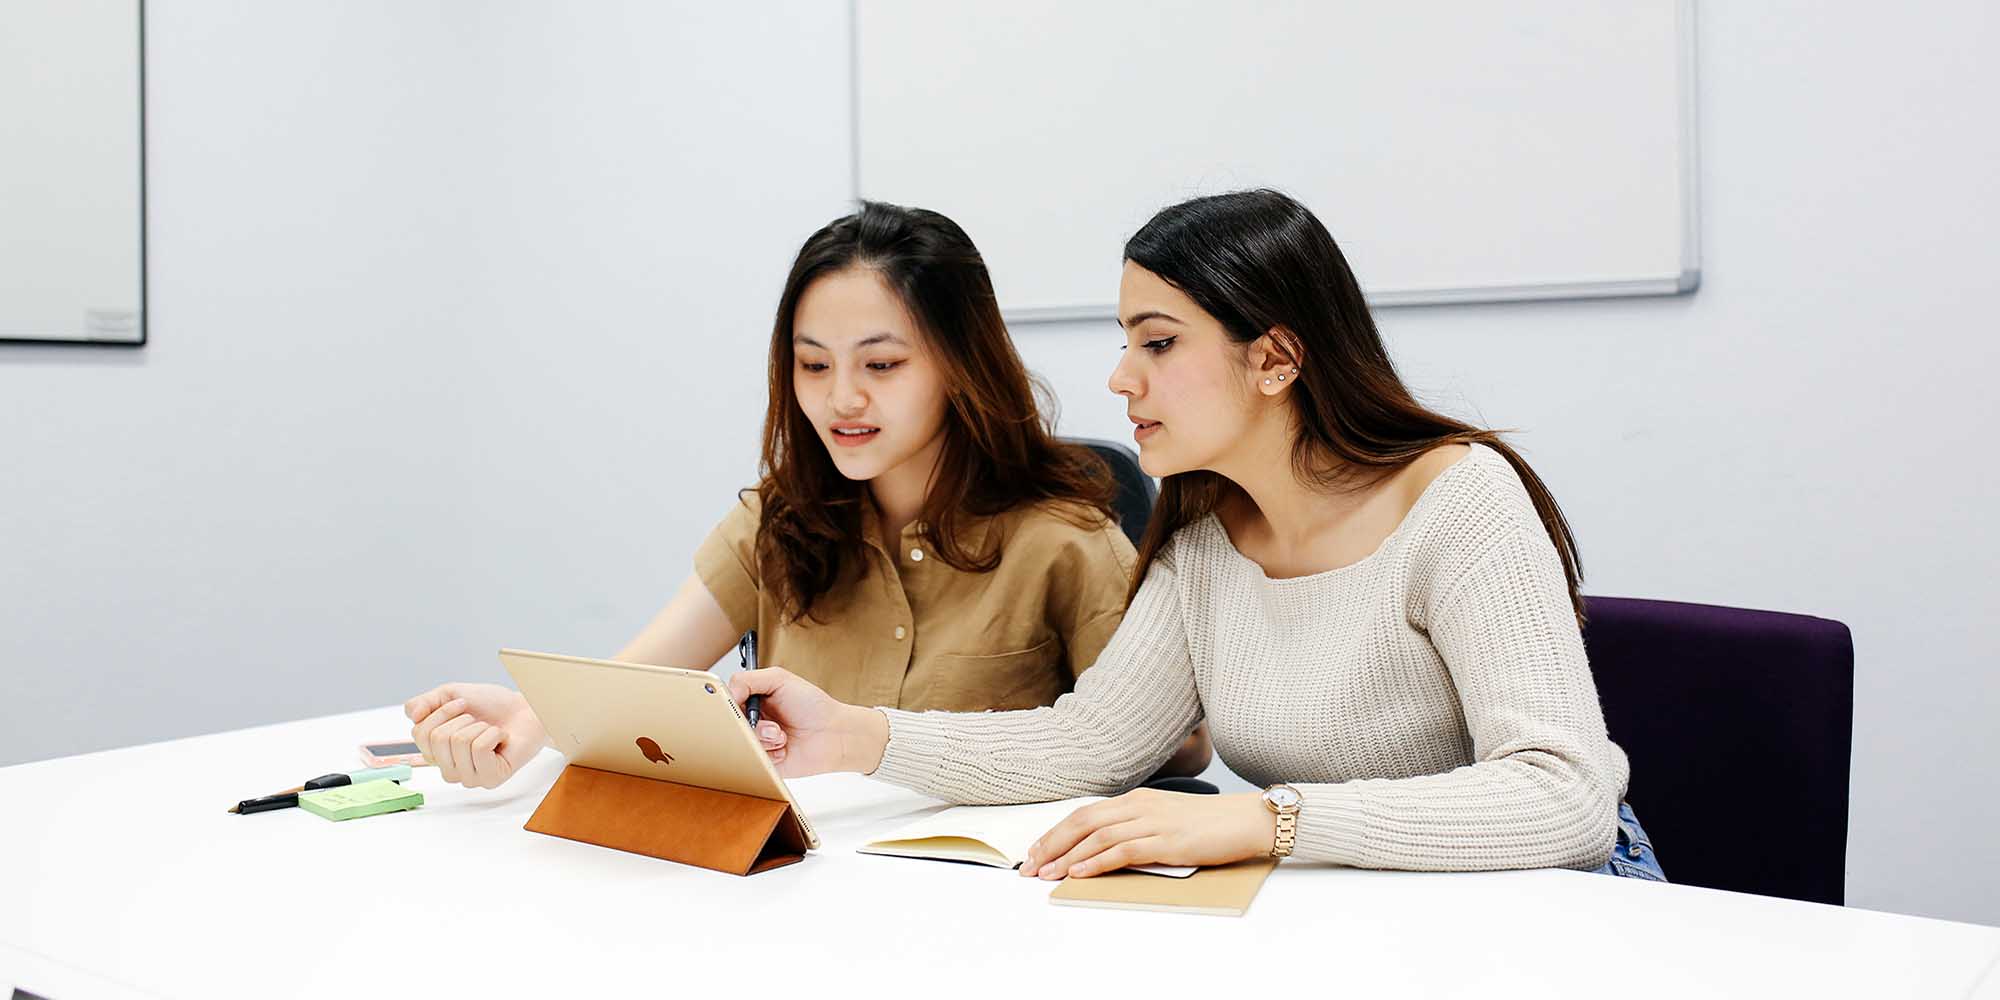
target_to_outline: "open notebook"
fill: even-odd
[[[1098,801],[1102,797],[1084,797],[1051,802],[1005,806],[962,806],[950,808],[903,826],[858,848],[861,853],[903,857],[970,862],[1004,868],[1018,868],[1032,843],[1079,807]],[[1197,870],[1193,867],[1146,865],[1127,870],[1183,879]]]

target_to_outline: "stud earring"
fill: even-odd
[[[1268,378],[1264,380],[1264,385],[1272,385],[1272,380]]]
[[[1282,382],[1286,380],[1286,376],[1283,374],[1277,375],[1277,381]]]

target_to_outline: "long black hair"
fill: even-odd
[[[1191,199],[1161,210],[1125,244],[1124,258],[1170,283],[1217,319],[1232,340],[1246,345],[1275,330],[1294,340],[1285,346],[1303,359],[1289,397],[1300,430],[1293,444],[1294,474],[1323,490],[1376,483],[1439,445],[1482,443],[1502,454],[1518,473],[1561,559],[1577,622],[1584,623],[1580,557],[1566,518],[1543,482],[1499,433],[1441,415],[1417,402],[1395,371],[1357,281],[1334,239],[1308,208],[1281,192],[1259,189]],[[1166,476],[1140,547],[1131,593],[1135,594],[1155,555],[1176,530],[1212,512],[1229,484],[1219,473],[1195,471]]]

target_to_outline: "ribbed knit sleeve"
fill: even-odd
[[[1096,662],[1053,706],[1020,711],[962,714],[905,712],[886,708],[891,736],[874,776],[957,804],[994,804],[1045,801],[1079,796],[1116,794],[1135,786],[1167,760],[1200,721],[1201,711],[1182,622],[1181,595],[1175,583],[1169,546],[1155,561],[1123,621]]]

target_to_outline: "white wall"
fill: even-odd
[[[1693,297],[1386,310],[1376,316],[1408,381],[1446,411],[1512,429],[1573,520],[1592,593],[1674,599],[1819,614],[1851,625],[1857,656],[1848,897],[1851,905],[2000,924],[2000,879],[1975,856],[2000,823],[2000,655],[1993,611],[2000,608],[2000,480],[1992,457],[2000,358],[1991,311],[2000,258],[1995,172],[2000,153],[1990,94],[2000,93],[2000,36],[1988,5],[1968,1],[1894,9],[1862,4],[1703,4],[1700,15],[1701,133],[1705,284]],[[1112,326],[1017,328],[1028,362],[1057,381],[1068,432],[1127,435],[1121,405],[1102,388],[1120,339]],[[1782,852],[1790,830],[1764,830],[1745,834]]]
[[[834,4],[593,8],[591,23],[469,4],[220,5],[160,0],[151,6],[153,344],[139,354],[0,348],[0,679],[0,763],[379,704],[443,674],[497,677],[496,644],[612,649],[661,601],[731,488],[751,474],[768,312],[790,255],[809,230],[842,209],[848,181],[845,14]],[[1868,5],[1704,5],[1701,35],[1705,287],[1691,298],[1384,311],[1379,318],[1410,381],[1444,409],[1511,428],[1565,505],[1581,538],[1591,591],[1799,611],[1845,620],[1855,630],[1858,676],[1849,901],[1859,906],[2000,924],[2000,887],[1976,850],[2000,819],[1993,757],[2000,693],[1992,635],[2000,480],[1988,458],[1996,353],[1984,309],[1999,268],[1989,93],[2000,92],[1993,14],[1967,0],[1911,11]],[[1066,433],[1123,436],[1122,410],[1101,385],[1116,356],[1115,332],[1100,326],[1017,330],[1028,360],[1059,385]],[[1781,852],[1789,830],[1746,831],[1745,838]]]
[[[0,345],[0,679],[0,764],[392,702],[450,675],[503,679],[493,651],[500,644],[608,653],[639,627],[688,571],[693,547],[753,472],[771,311],[791,256],[812,228],[847,210],[846,11],[838,4],[633,3],[590,7],[462,2],[222,3],[167,0],[149,5],[151,344],[140,352]]]

